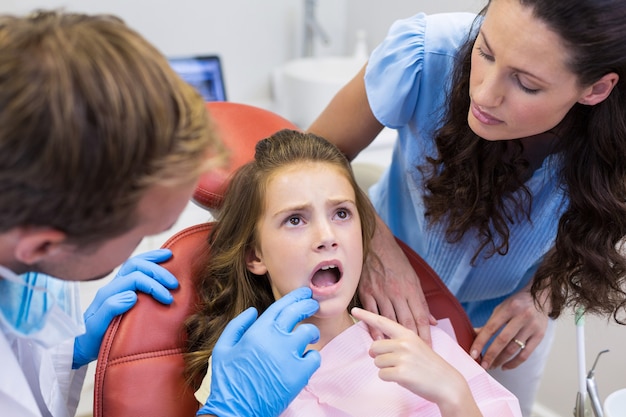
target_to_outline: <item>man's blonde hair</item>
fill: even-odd
[[[148,187],[159,184],[171,186],[193,180],[206,167],[207,161],[217,161],[223,150],[212,131],[204,101],[197,92],[174,72],[163,55],[140,35],[114,16],[39,11],[27,17],[1,16],[0,22],[0,232],[23,226],[48,226],[64,231],[71,238],[80,241],[99,241],[122,233],[136,223],[136,206]]]

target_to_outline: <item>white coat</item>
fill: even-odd
[[[64,342],[57,346],[50,348],[46,348],[25,338],[18,338],[8,333],[0,326],[0,417],[72,417],[75,413],[86,371],[87,365],[76,371],[71,370],[73,354],[73,339]]]

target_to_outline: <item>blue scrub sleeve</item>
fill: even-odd
[[[392,128],[398,128],[406,124],[413,115],[419,94],[419,84],[424,58],[424,44],[426,25],[426,15],[421,13],[412,17],[396,21],[391,27],[385,40],[372,52],[366,69],[365,82],[368,99],[374,115],[383,125]]]

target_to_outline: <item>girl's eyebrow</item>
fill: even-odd
[[[271,215],[274,217],[278,217],[285,213],[296,212],[300,212],[310,208],[311,205],[307,203],[302,203],[304,204],[299,204],[287,207],[284,207]],[[327,200],[332,205],[339,205],[349,203],[356,206],[356,201],[348,197],[344,198],[336,198]]]
[[[329,199],[329,202],[334,205],[338,205],[346,203],[356,204],[356,202],[352,199],[348,197],[344,198]]]
[[[273,217],[277,217],[282,215],[285,213],[296,212],[300,212],[309,208],[311,204],[304,203],[303,204],[299,204],[282,208],[272,214]]]
[[[512,67],[510,68],[515,72],[520,73],[535,79],[540,83],[549,84],[547,81],[528,71],[520,68]],[[485,34],[482,29],[479,32],[482,38],[484,43],[487,48],[491,53],[493,56],[493,51],[489,43]]]

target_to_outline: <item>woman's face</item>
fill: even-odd
[[[470,94],[471,104],[468,116],[469,126],[476,134],[488,140],[503,140],[523,138],[546,132],[560,123],[571,107],[583,97],[587,89],[578,85],[576,75],[567,68],[568,53],[559,36],[548,28],[543,22],[532,16],[532,9],[521,5],[518,0],[492,0],[472,51],[470,82]]]
[[[276,299],[297,288],[305,286],[312,288],[313,296],[321,305],[315,317],[331,317],[341,314],[347,314],[347,307],[356,291],[363,265],[363,251],[360,219],[356,204],[355,192],[344,172],[329,163],[298,163],[280,169],[272,175],[267,184],[264,211],[257,225],[258,246],[252,259],[248,261],[248,269],[255,274],[268,274],[273,292]]]

